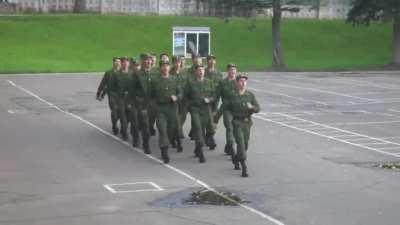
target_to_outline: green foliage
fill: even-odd
[[[347,22],[355,24],[362,24],[369,25],[371,21],[375,21],[385,19],[394,19],[400,21],[400,0],[353,0],[352,7],[348,14]]]
[[[263,70],[271,67],[271,55],[272,43],[270,19],[260,19],[255,22],[255,28],[251,31],[247,30],[250,23],[247,19],[233,18],[229,24],[218,18],[135,16],[70,15],[47,15],[12,17],[3,17],[0,21],[0,73],[35,72],[66,72],[89,71],[103,71],[111,67],[111,57],[116,56],[137,56],[142,52],[154,52],[159,53],[163,51],[172,52],[172,26],[209,26],[211,30],[211,51],[218,57],[217,61],[220,69],[225,70],[226,63],[235,62],[240,70],[248,71]],[[390,61],[391,51],[391,30],[389,24],[373,24],[368,28],[353,29],[350,25],[338,20],[328,21],[300,20],[291,19],[283,21],[282,32],[282,43],[285,53],[285,60],[290,70],[330,70],[360,68],[386,64]]]

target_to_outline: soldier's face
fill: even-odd
[[[113,66],[115,69],[120,69],[121,65],[121,63],[120,59],[116,59],[115,61],[114,59]]]
[[[129,61],[127,60],[123,60],[121,64],[122,64],[122,68],[125,69],[127,69],[129,66]]]
[[[133,71],[138,72],[141,68],[141,66],[137,64],[135,65],[133,65],[132,68]]]
[[[214,67],[216,63],[216,60],[211,58],[211,60],[210,58],[207,62],[207,65],[210,67]]]
[[[152,59],[150,58],[148,58],[143,61],[143,65],[145,69],[149,69],[150,68],[152,63]]]
[[[237,81],[237,85],[239,90],[243,90],[246,89],[247,85],[247,80],[244,78],[242,78]]]
[[[198,69],[197,67],[196,74],[197,78],[199,79],[203,79],[204,75],[204,68],[203,67],[199,67]]]
[[[228,72],[228,76],[229,78],[233,78],[236,77],[237,70],[236,67],[229,67]]]
[[[182,65],[181,61],[177,60],[174,62],[174,67],[177,68],[181,68],[181,63]]]
[[[170,66],[167,64],[163,64],[161,67],[161,72],[163,77],[168,77],[169,75]]]
[[[157,60],[156,57],[151,57],[151,66],[154,66],[155,65]]]

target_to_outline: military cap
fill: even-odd
[[[178,61],[182,61],[182,60],[181,56],[174,55],[172,58],[173,63],[174,62]]]
[[[207,56],[207,60],[212,59],[216,59],[216,56],[215,56],[211,54]]]
[[[240,81],[238,80],[242,79],[248,80],[248,77],[244,74],[240,74],[236,77],[236,81]]]
[[[201,57],[200,54],[196,53],[193,53],[192,55],[192,59]]]
[[[169,54],[165,52],[162,52],[159,56],[160,58],[165,55],[165,56],[169,57]]]
[[[121,61],[126,60],[126,61],[130,59],[126,56],[122,56],[124,57],[120,57]]]
[[[140,58],[143,60],[153,57],[149,54],[147,53],[142,53],[141,55],[140,53]]]
[[[138,60],[135,58],[130,58],[130,60],[131,64],[135,65],[139,65],[139,60]]]
[[[195,65],[194,68],[196,70],[199,68],[204,68],[204,66],[202,65]]]
[[[228,63],[230,64],[227,64],[227,69],[232,68],[230,67],[235,67],[236,68],[237,67],[236,64],[232,63]]]
[[[113,59],[113,61],[120,60],[120,57],[113,57],[112,61]]]
[[[170,65],[169,61],[160,61],[159,65],[160,63],[160,67],[164,65]]]

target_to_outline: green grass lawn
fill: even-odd
[[[122,16],[80,15],[35,15],[16,17],[0,17],[0,73],[104,71],[110,67],[112,57],[125,55],[136,56],[143,52],[154,52],[159,53],[163,51],[172,52],[172,26],[209,26],[211,30],[211,52],[216,55],[220,70],[229,62],[234,62],[238,65],[240,70],[247,71],[265,70],[271,66],[271,21],[267,19],[257,21],[255,30],[248,30],[250,23],[247,19],[236,18],[227,23],[217,18],[180,17],[168,16]],[[391,24],[374,24],[369,27],[353,27],[340,20],[321,20],[323,21],[286,19],[282,25],[282,42],[285,60],[290,70],[332,70],[376,68],[388,63],[391,57]]]

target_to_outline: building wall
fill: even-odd
[[[104,13],[122,13],[142,15],[207,15],[209,14],[215,16],[216,12],[221,10],[216,9],[210,10],[201,1],[191,0],[86,0],[86,11]],[[73,11],[75,0],[11,0],[9,1],[17,3],[19,10],[24,11],[29,10],[47,12],[68,12]],[[350,6],[351,0],[321,0],[321,7],[319,13],[319,18],[325,18],[329,19],[338,18],[345,18]],[[317,12],[309,7],[302,7],[299,13],[284,12],[282,17],[297,18],[317,18]],[[272,16],[272,10],[266,10],[266,16]],[[239,13],[240,10],[235,10]]]

